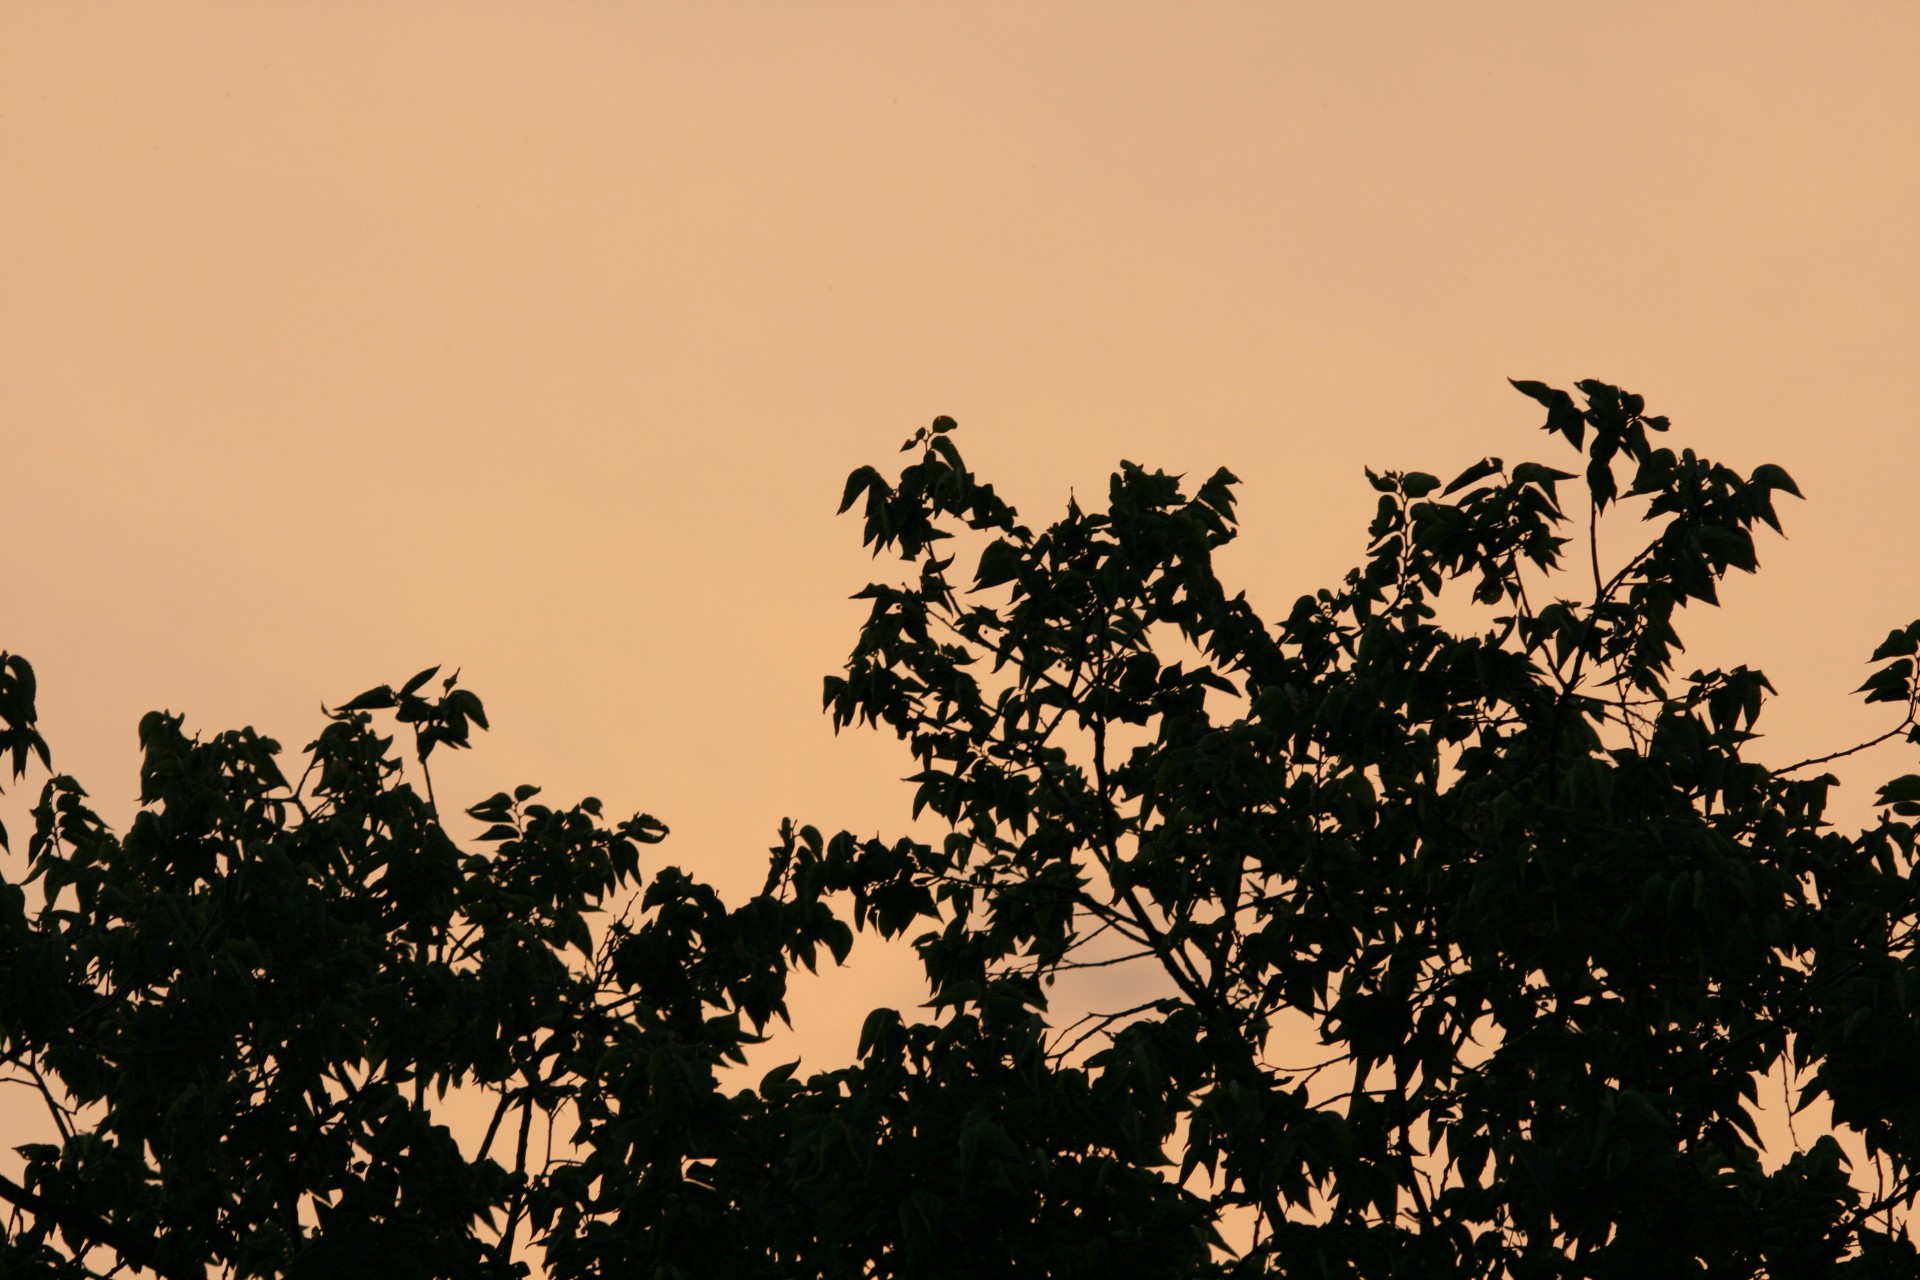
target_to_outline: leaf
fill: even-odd
[[[764,1074],[759,1085],[759,1092],[764,1095],[777,1095],[786,1091],[802,1059],[796,1059],[776,1066]]]
[[[1541,382],[1509,379],[1510,385],[1548,408],[1548,418],[1542,429],[1552,434],[1563,434],[1576,449],[1583,446],[1586,423],[1584,417],[1567,392],[1552,388]]]
[[[1785,470],[1775,464],[1762,464],[1753,471],[1748,479],[1750,484],[1770,489],[1778,489],[1797,497],[1804,497],[1795,482]]]
[[[1449,496],[1475,482],[1500,471],[1504,465],[1501,459],[1494,457],[1487,457],[1463,471],[1443,489],[1442,496]]]
[[[1588,466],[1586,476],[1590,493],[1596,505],[1603,509],[1617,496],[1617,484],[1611,468],[1610,460],[1601,453],[1597,442],[1595,454]]]
[[[1884,805],[1920,801],[1920,774],[1907,774],[1893,780],[1878,789],[1877,805]]]
[[[1854,692],[1869,694],[1865,700],[1869,703],[1885,701],[1897,702],[1907,700],[1911,695],[1911,676],[1914,666],[1913,659],[1903,657],[1874,674]]]
[[[983,549],[979,558],[974,585],[974,590],[982,590],[1011,580],[1018,575],[1022,565],[1022,558],[1019,550],[1003,540],[996,539]]]
[[[512,800],[505,792],[495,794],[488,799],[467,809],[466,813],[477,820],[487,822],[505,822],[509,817]]]
[[[396,705],[397,701],[396,695],[390,686],[383,685],[365,692],[336,709],[342,712],[367,710],[390,709]]]
[[[937,456],[955,472],[964,473],[965,469],[963,461],[956,445],[944,435],[936,435],[930,439],[928,447],[933,454]]]
[[[457,690],[448,694],[446,700],[447,707],[452,714],[476,724],[484,730],[489,730],[490,726],[482,703],[478,696],[469,690]],[[464,736],[464,729],[462,729],[462,740],[458,745],[465,745]]]
[[[864,1020],[858,1041],[856,1053],[861,1060],[891,1056],[904,1039],[904,1028],[900,1014],[895,1008],[875,1008]]]
[[[1913,655],[1920,646],[1920,620],[1902,628],[1896,628],[1890,631],[1887,637],[1871,655],[1868,661],[1875,661]]]
[[[1537,485],[1551,494],[1556,482],[1574,478],[1574,473],[1563,471],[1533,462],[1516,464],[1512,472],[1512,478],[1516,483]]]
[[[883,492],[887,489],[886,481],[873,466],[862,466],[851,473],[848,479],[836,514],[843,514],[850,509],[858,497],[877,488]]]

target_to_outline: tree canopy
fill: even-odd
[[[1920,1186],[1915,843],[1920,773],[1893,777],[1865,830],[1829,823],[1830,761],[1756,759],[1767,677],[1745,666],[1678,673],[1682,611],[1758,565],[1755,538],[1795,483],[1776,465],[1743,472],[1661,443],[1670,425],[1620,388],[1588,380],[1569,392],[1519,381],[1571,469],[1486,456],[1455,475],[1367,473],[1379,497],[1358,567],[1271,621],[1219,579],[1214,558],[1236,533],[1233,474],[1199,483],[1122,462],[1100,511],[1077,504],[1037,532],[964,463],[947,417],[913,434],[899,474],[856,470],[840,503],[906,572],[861,591],[870,614],[823,700],[835,726],[892,729],[913,759],[914,815],[942,837],[863,838],[783,821],[762,892],[736,906],[654,854],[667,828],[519,786],[443,820],[426,765],[488,725],[480,699],[435,668],[332,709],[291,782],[280,745],[247,729],[200,737],[159,711],[141,722],[140,811],[123,834],[107,829],[74,778],[52,775],[33,810],[24,884],[0,883],[0,1057],[52,1126],[1,1186],[0,1275],[314,1276],[658,1276],[1910,1277],[1920,1265],[1906,1224]],[[780,1021],[796,970],[846,958],[860,933],[909,938],[926,975],[924,1007],[874,1010],[840,1069],[775,1068],[743,1089],[736,1069]],[[1769,1149],[1755,1121],[1760,1081],[1783,1074],[1798,1109],[1823,1098],[1873,1166],[1856,1167],[1832,1134]],[[1891,707],[1884,742],[1916,743],[1918,621],[1887,634],[1860,692]],[[16,779],[50,760],[26,660],[0,654],[0,744]],[[450,1089],[492,1100],[484,1135],[457,1137],[447,1120]],[[1096,972],[1131,1000],[1078,1008],[1062,995]],[[1637,515],[1640,540],[1610,563],[1598,528]]]

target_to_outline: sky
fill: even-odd
[[[1359,561],[1372,500],[1362,467],[1455,472],[1484,455],[1569,461],[1507,377],[1619,383],[1674,420],[1672,441],[1739,467],[1784,465],[1805,493],[1717,616],[1687,618],[1688,663],[1760,666],[1779,690],[1760,755],[1780,764],[1862,741],[1895,718],[1852,697],[1874,644],[1920,613],[1913,492],[1920,442],[1906,385],[1920,341],[1920,8],[1894,4],[487,4],[4,5],[0,23],[0,646],[34,662],[56,768],[76,775],[115,822],[134,809],[139,716],[166,707],[206,734],[250,723],[296,752],[322,725],[320,708],[439,662],[484,698],[495,731],[434,769],[443,804],[528,782],[662,818],[674,834],[657,852],[741,897],[756,888],[781,817],[870,836],[907,830],[909,758],[889,736],[833,731],[819,704],[865,613],[850,595],[896,566],[867,558],[855,516],[834,516],[844,477],[944,413],[970,463],[1037,527],[1128,460],[1201,479],[1223,464],[1241,477],[1242,538],[1220,559],[1224,577],[1272,615]],[[863,946],[850,966],[795,1001],[815,1062],[843,1054],[868,1007],[919,1000],[908,958]],[[1917,766],[1894,745],[1850,764],[1840,810],[1864,817],[1873,783]],[[16,833],[39,777],[0,800]]]

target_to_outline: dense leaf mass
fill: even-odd
[[[526,786],[468,808],[479,833],[463,848],[441,821],[425,762],[487,724],[480,700],[434,669],[335,709],[290,784],[276,744],[245,730],[198,740],[160,712],[142,722],[141,811],[123,837],[105,828],[73,778],[53,776],[34,811],[26,889],[0,882],[0,1053],[52,1124],[10,1179],[0,1274],[100,1275],[122,1265],[164,1276],[516,1276],[763,1276],[1896,1277],[1920,1270],[1907,1222],[1920,1182],[1915,866],[1920,773],[1888,782],[1875,826],[1847,835],[1825,819],[1834,756],[1788,764],[1751,758],[1769,681],[1747,666],[1676,674],[1681,610],[1757,564],[1755,533],[1795,484],[1773,465],[1747,473],[1659,444],[1670,425],[1620,389],[1588,380],[1572,393],[1521,381],[1575,469],[1486,457],[1455,476],[1369,472],[1378,499],[1362,565],[1270,623],[1219,580],[1213,558],[1235,535],[1234,477],[1223,469],[1198,486],[1124,462],[1098,512],[1078,506],[1037,533],[965,465],[946,417],[913,435],[899,476],[856,470],[841,501],[909,572],[860,592],[871,612],[823,700],[836,726],[886,725],[912,753],[915,815],[939,820],[938,841],[863,839],[783,822],[764,891],[736,909],[675,867],[641,865],[666,828],[646,815],[612,823],[597,800],[552,809]],[[844,1068],[805,1076],[787,1064],[744,1090],[728,1074],[780,1019],[795,967],[846,959],[858,931],[912,939],[928,984],[921,1011],[875,1010]],[[1861,693],[1904,714],[1878,741],[1916,742],[1915,621],[1880,643]],[[28,663],[0,654],[0,755],[47,764]],[[1761,1140],[1758,1087],[1771,1076],[1860,1142]],[[1630,510],[1646,533],[1632,555],[1603,564],[1599,523]],[[455,1137],[445,1102],[451,1088],[490,1100],[485,1134]],[[407,727],[417,773],[378,725]]]

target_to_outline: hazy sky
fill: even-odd
[[[1675,420],[1674,440],[1740,467],[1781,463],[1807,493],[1718,618],[1689,620],[1697,661],[1760,665],[1783,694],[1765,721],[1776,763],[1849,744],[1892,722],[1849,695],[1884,632],[1920,614],[1911,377],[1920,329],[1920,8],[1904,5],[600,4],[10,4],[0,11],[0,645],[35,662],[54,756],[119,820],[132,808],[139,715],[166,706],[206,732],[251,723],[297,750],[321,725],[317,707],[444,662],[485,698],[496,731],[435,769],[441,799],[468,803],[523,780],[659,815],[675,832],[660,852],[739,894],[756,885],[781,816],[870,834],[904,829],[908,759],[890,738],[832,734],[818,701],[864,614],[848,597],[878,571],[835,506],[845,477],[938,413],[955,415],[968,459],[1037,525],[1125,458],[1201,477],[1223,463],[1242,476],[1243,535],[1224,573],[1272,612],[1356,562],[1372,504],[1363,465],[1452,472],[1485,454],[1567,461],[1506,377],[1619,382]],[[908,977],[872,958],[804,1006],[853,1020],[877,998],[911,998]],[[1914,768],[1888,747],[1860,778]],[[37,777],[3,802],[16,833]]]

